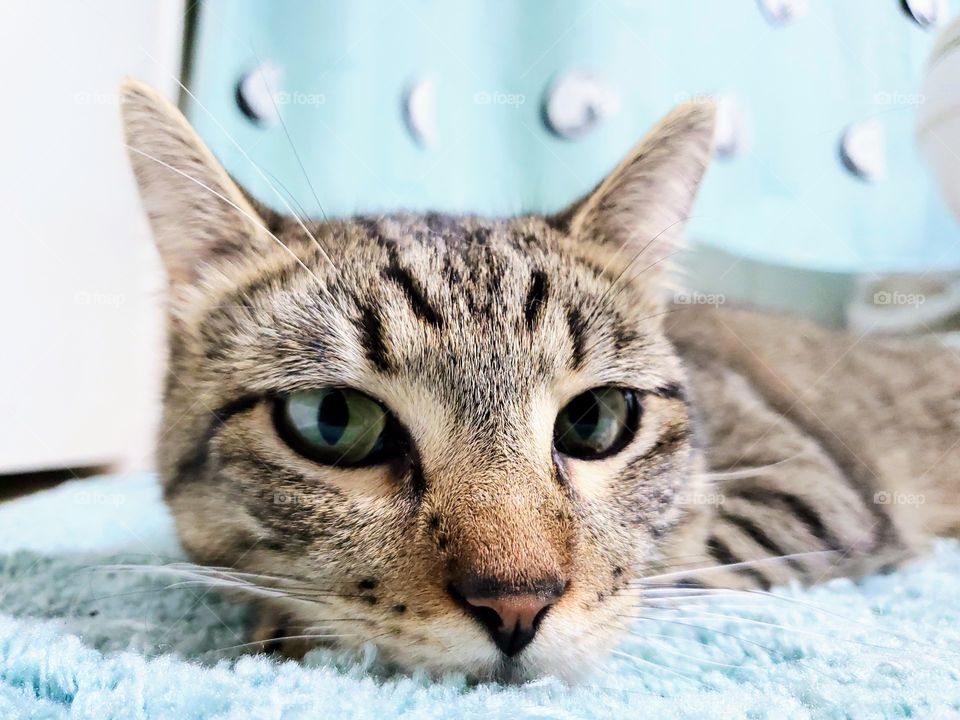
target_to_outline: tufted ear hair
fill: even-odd
[[[599,255],[609,264],[626,268],[631,264],[640,269],[662,261],[679,247],[685,222],[690,212],[701,180],[712,155],[715,115],[715,105],[710,102],[697,101],[679,105],[663,118],[630,152],[625,158],[594,190],[551,219],[552,224],[565,230],[581,250]],[[639,254],[645,259],[634,263]]]
[[[264,221],[247,197],[213,156],[179,110],[148,85],[129,79],[120,89],[122,118],[128,153],[154,237],[171,285],[192,283],[198,279],[204,267],[222,259],[250,252],[250,246],[265,241]]]

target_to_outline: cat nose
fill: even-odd
[[[451,593],[463,608],[484,627],[497,647],[507,656],[512,657],[516,655],[532,642],[543,618],[552,605],[556,603],[563,591],[561,583],[548,583],[549,587],[541,589],[537,592],[492,594],[469,594],[460,592],[455,586],[451,586]]]

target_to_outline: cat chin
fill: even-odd
[[[438,658],[433,663],[442,673],[460,672],[477,681],[489,681],[510,684],[520,684],[544,678],[555,678],[569,685],[582,684],[603,667],[621,636],[609,623],[603,625],[592,622],[585,617],[579,620],[558,616],[551,627],[544,627],[534,642],[516,657],[509,658],[495,651],[492,656],[486,640],[477,648],[485,660],[478,663],[464,662],[469,659],[455,653]],[[451,660],[459,667],[451,667]]]
[[[485,648],[480,653],[484,659],[466,657],[459,653],[446,653],[426,659],[419,652],[412,655],[404,652],[405,658],[394,657],[393,661],[386,661],[386,653],[380,656],[385,660],[384,666],[399,674],[411,674],[424,673],[435,680],[441,680],[452,675],[460,675],[473,682],[488,682],[517,685],[547,678],[554,678],[568,685],[576,685],[585,682],[603,665],[609,655],[603,650],[593,650],[583,647],[568,647],[560,654],[546,648],[540,649],[532,646],[518,656],[509,658],[497,652],[489,653]]]
[[[615,628],[615,623],[593,621],[585,616],[573,618],[558,614],[549,625],[545,622],[538,636],[530,646],[513,658],[505,657],[487,638],[473,632],[469,625],[465,628],[439,627],[432,638],[421,634],[351,640],[343,638],[328,648],[345,660],[362,661],[386,675],[424,674],[436,680],[457,674],[475,682],[493,682],[505,684],[520,684],[545,678],[555,678],[570,686],[583,683],[604,665],[621,635]]]

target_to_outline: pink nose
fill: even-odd
[[[487,630],[498,647],[505,654],[512,657],[521,651],[534,639],[539,624],[549,607],[557,601],[559,594],[524,594],[493,597],[463,597],[466,608]]]

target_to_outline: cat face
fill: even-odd
[[[183,545],[198,562],[240,569],[260,577],[290,634],[314,634],[347,651],[374,643],[385,660],[404,668],[464,672],[480,678],[525,679],[547,673],[571,676],[593,665],[620,635],[636,599],[627,584],[658,559],[681,514],[674,497],[696,481],[682,368],[662,330],[662,276],[710,151],[713,112],[703,104],[677,109],[591,194],[559,216],[496,219],[402,214],[313,224],[258,208],[233,184],[176,110],[140,84],[124,89],[124,116],[131,159],[169,280],[169,369],[157,458]]]

